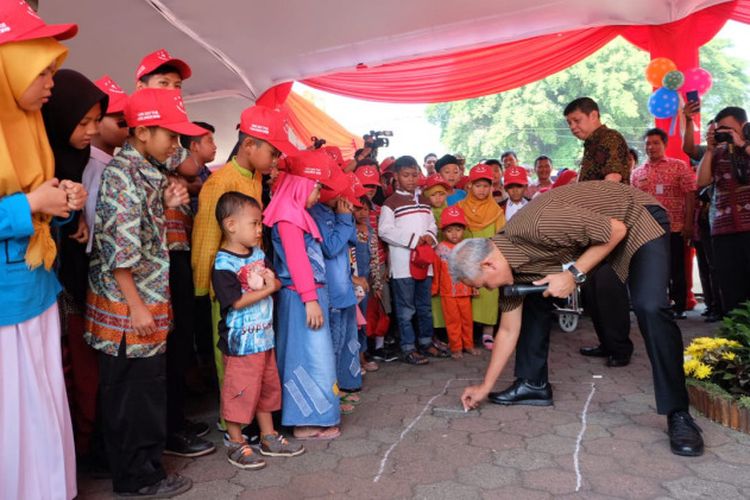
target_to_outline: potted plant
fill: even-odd
[[[685,350],[684,367],[691,404],[708,418],[721,424],[750,434],[750,302],[746,302],[732,312],[724,319],[716,337],[696,337]]]

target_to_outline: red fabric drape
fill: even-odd
[[[618,35],[619,27],[601,27],[536,37],[524,40],[450,54],[428,57],[370,68],[365,67],[314,78],[304,79],[303,83],[319,89],[343,95],[377,101],[394,102],[443,102],[470,98],[506,91],[540,79],[573,65],[604,46]]]

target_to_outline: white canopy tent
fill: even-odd
[[[681,19],[699,10],[722,3],[727,0],[486,0],[445,1],[425,0],[381,0],[375,3],[356,0],[282,0],[278,1],[204,0],[40,0],[39,13],[48,22],[76,22],[80,28],[78,36],[67,42],[71,50],[67,65],[94,79],[108,73],[127,91],[133,91],[135,69],[143,55],[164,47],[174,56],[186,60],[193,68],[193,76],[185,83],[184,92],[192,118],[211,122],[222,128],[224,139],[230,141],[241,110],[275,84],[352,69],[361,63],[369,66],[485,46],[588,27],[615,25],[661,24]]]

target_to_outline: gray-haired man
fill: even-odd
[[[632,302],[652,365],[658,414],[667,414],[671,449],[676,454],[694,457],[703,453],[703,442],[699,429],[688,412],[688,399],[682,367],[683,344],[680,331],[671,316],[666,292],[669,273],[669,221],[665,209],[649,195],[627,185],[604,181],[593,181],[557,188],[531,202],[509,222],[504,231],[491,240],[471,239],[460,243],[451,254],[449,262],[454,278],[474,287],[496,288],[516,283],[547,284],[545,295],[501,298],[502,317],[490,363],[482,384],[466,388],[461,399],[466,408],[476,408],[485,397],[495,404],[552,405],[552,391],[548,379],[547,361],[551,323],[552,297],[564,298],[570,295],[577,285],[584,282],[587,273],[606,258],[622,282],[629,280]],[[490,392],[512,353],[516,348],[515,383],[502,392]],[[561,265],[573,262],[564,272]]]

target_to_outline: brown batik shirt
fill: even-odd
[[[575,261],[589,246],[607,243],[611,236],[611,219],[616,219],[624,223],[628,230],[624,239],[607,258],[618,276],[623,282],[627,280],[631,258],[643,245],[663,235],[665,229],[648,213],[647,206],[661,206],[654,198],[646,193],[626,185],[609,181],[591,181],[556,188],[530,202],[510,220],[503,231],[491,239],[508,261],[513,273],[515,283],[531,283],[547,275],[561,272],[563,264]],[[523,297],[502,297],[500,301],[502,311],[509,311],[521,305]]]

